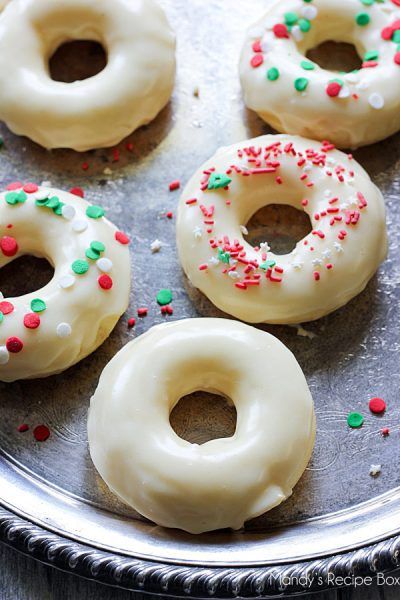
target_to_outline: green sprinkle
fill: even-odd
[[[291,26],[295,25],[298,21],[298,16],[293,12],[286,12],[284,16],[284,20],[286,25]]]
[[[330,79],[330,83],[338,83],[342,88],[344,85],[344,81],[342,79],[336,78],[331,80]]]
[[[18,203],[25,203],[25,202],[27,198],[27,194],[22,190],[20,191],[12,191],[6,194],[5,197],[6,202],[10,205],[14,205]]]
[[[312,0],[304,0],[304,2],[308,3],[312,2]]]
[[[300,92],[304,91],[307,88],[309,81],[307,78],[299,78],[295,80],[294,85],[295,89]]]
[[[367,61],[374,61],[378,59],[379,57],[379,52],[374,50],[370,51],[368,51],[364,56],[364,60]],[[400,34],[400,31],[399,32]]]
[[[276,265],[276,261],[270,260],[265,262],[260,265],[260,268],[264,270],[269,270],[267,269],[272,268]]]
[[[361,0],[362,4],[367,5],[365,6],[369,6],[373,5],[374,1],[375,0]]]
[[[352,428],[357,428],[361,427],[364,421],[364,417],[359,413],[355,412],[353,412],[348,415],[347,420],[347,424]]]
[[[46,198],[40,199],[36,199],[35,202],[36,206],[41,207],[46,206],[49,199],[47,196]]]
[[[105,249],[105,245],[101,242],[97,241],[92,241],[90,245],[90,248],[94,251],[100,254],[104,252],[106,248]]]
[[[37,298],[32,300],[30,305],[33,312],[38,313],[45,311],[47,307],[46,308],[46,303],[42,300]]]
[[[59,216],[62,216],[62,209],[64,205],[65,207],[65,203],[64,203],[60,201],[57,207],[53,208],[54,215],[55,214]]]
[[[223,188],[227,187],[231,182],[232,180],[226,174],[222,174],[212,173],[210,176],[208,183],[207,189],[210,190],[216,189]]]
[[[81,259],[74,261],[73,265],[72,263],[72,271],[78,275],[81,275],[85,274],[88,270],[89,269],[89,265],[86,260],[79,260]]]
[[[400,30],[396,30],[393,35],[392,37],[392,41],[397,44],[400,43]]]
[[[301,18],[303,19],[299,19],[298,24],[302,32],[308,32],[311,28],[311,21],[307,19]]]
[[[95,205],[91,205],[93,206],[89,206],[86,210],[86,216],[93,219],[98,219],[104,216],[105,212],[103,208],[99,206]]]
[[[303,60],[301,63],[301,67],[305,70],[314,70],[315,68],[315,64],[309,61]]]
[[[0,310],[0,323],[2,323],[4,319],[4,315]]]
[[[96,261],[100,258],[100,253],[96,251],[91,248],[88,248],[85,252],[86,257],[91,260]]]
[[[55,196],[54,196],[50,198],[49,198],[46,203],[45,205],[46,207],[54,210],[55,209],[59,206],[60,202],[59,198]]]
[[[161,289],[157,294],[156,298],[157,302],[160,306],[164,306],[170,304],[173,298],[172,291],[169,289]]]
[[[366,13],[358,13],[356,16],[356,23],[360,26],[365,26],[369,24],[371,19],[370,20],[370,16]]]
[[[230,256],[229,252],[225,252],[220,248],[218,248],[218,259],[222,262],[226,264],[229,264],[230,262]]]
[[[267,72],[267,79],[270,81],[275,81],[280,78],[280,73],[278,69],[275,67],[271,67]]]

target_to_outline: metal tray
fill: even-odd
[[[331,575],[368,574],[397,567],[400,548],[399,426],[400,270],[397,254],[400,234],[399,176],[400,135],[354,153],[383,191],[387,202],[390,243],[390,256],[366,290],[343,309],[305,328],[317,337],[299,337],[295,328],[273,326],[265,328],[287,344],[301,362],[315,399],[318,425],[317,441],[312,461],[292,497],[280,507],[248,524],[242,532],[220,532],[196,537],[176,531],[162,529],[134,514],[110,495],[92,467],[88,452],[86,430],[86,410],[102,369],[124,343],[165,319],[154,301],[157,291],[164,286],[173,289],[174,319],[219,314],[203,297],[188,291],[176,256],[173,219],[166,218],[166,212],[175,211],[179,193],[169,193],[168,182],[178,177],[183,183],[217,147],[269,131],[265,124],[243,107],[237,73],[238,54],[246,27],[262,12],[265,0],[164,0],[164,5],[178,36],[178,78],[172,102],[153,123],[132,135],[133,152],[120,145],[120,160],[114,163],[112,149],[80,155],[69,151],[47,152],[25,139],[14,136],[4,128],[5,147],[0,154],[0,178],[2,185],[14,179],[50,180],[54,186],[65,188],[79,185],[85,188],[88,199],[104,205],[111,220],[132,235],[133,290],[129,314],[136,314],[136,307],[149,306],[149,316],[138,320],[135,330],[128,330],[126,315],[103,346],[97,352],[63,374],[42,380],[0,385],[1,409],[0,432],[0,539],[26,553],[55,566],[114,585],[166,595],[209,597],[248,597],[300,592],[335,585]],[[197,417],[199,437],[206,428],[222,433],[232,416],[228,409],[220,411],[218,420],[210,409],[212,403],[192,402],[194,413],[176,415],[176,426],[182,431]],[[21,267],[1,270],[0,289],[11,289],[35,281],[38,289],[49,272],[33,261]],[[32,426],[45,422],[51,429],[51,437],[44,443],[35,442],[31,431],[19,434],[17,426],[25,421]],[[368,414],[368,398],[383,395],[389,407],[382,419]],[[349,411],[358,410],[367,417],[361,430],[350,430],[345,422]],[[369,474],[370,463],[382,464],[382,475],[373,479]],[[158,237],[164,244],[159,254],[151,254],[150,243]],[[391,436],[382,438],[380,428],[390,426]],[[86,172],[81,168],[84,160],[90,165]]]

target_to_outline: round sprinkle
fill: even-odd
[[[60,288],[65,289],[69,288],[73,286],[75,282],[75,277],[72,275],[67,274],[63,276],[59,279],[58,284]]]
[[[27,198],[27,194],[23,191],[11,191],[5,195],[5,198],[6,202],[10,205],[14,205],[20,203],[22,203],[21,204],[25,202]]]
[[[83,220],[76,220],[72,222],[72,229],[77,233],[81,233],[85,231],[88,227],[88,225],[87,221]]]
[[[11,353],[18,353],[22,351],[23,347],[23,342],[17,337],[11,337],[6,340],[6,349]]]
[[[30,306],[31,306],[31,310],[35,313],[39,313],[45,311],[47,307],[46,308],[46,303],[41,299],[36,298],[38,299],[32,299]]]
[[[142,307],[137,309],[137,315],[140,317],[146,317],[148,313],[148,308],[146,307]]]
[[[6,347],[7,346],[0,346],[0,365],[4,365],[8,363],[9,361],[10,355],[9,357],[9,352]]]
[[[378,60],[379,56],[379,52],[374,50],[373,50],[365,53],[364,57],[364,61],[374,61]]]
[[[366,5],[367,6],[371,6],[374,2],[374,0],[361,0],[362,4]]]
[[[302,14],[305,19],[312,20],[316,18],[318,14],[318,9],[314,6],[304,6],[302,9]]]
[[[95,205],[91,205],[93,206],[89,206],[86,210],[86,216],[93,219],[98,219],[104,216],[105,212],[103,208],[101,206]]]
[[[84,191],[82,188],[78,187],[74,187],[70,190],[69,194],[70,193],[79,197],[84,198]]]
[[[308,85],[309,81],[307,78],[297,78],[294,83],[294,86],[297,91],[301,92],[305,91]]]
[[[72,334],[72,330],[71,326],[67,323],[61,323],[57,325],[56,332],[58,337],[63,339],[68,337]]]
[[[91,260],[96,261],[100,258],[100,254],[101,253],[97,252],[91,248],[88,248],[85,252],[86,257]]]
[[[30,193],[28,194],[37,192],[39,188],[37,184],[33,183],[28,183],[23,186],[23,188],[24,192],[28,193]]]
[[[10,302],[6,301],[2,301],[1,303],[0,301],[0,312],[4,315],[6,315],[11,314],[14,310],[14,305]]]
[[[287,12],[286,14],[285,12],[284,18],[286,25],[291,26],[295,25],[297,23],[298,19],[298,17],[296,13],[292,12]]]
[[[85,274],[88,270],[89,269],[89,265],[87,261],[78,259],[78,260],[74,261],[72,265],[72,271],[78,275],[82,275]]]
[[[383,108],[385,103],[382,95],[376,92],[374,93],[373,93],[369,96],[368,101],[371,107],[377,110],[379,110]]]
[[[128,328],[132,328],[134,327],[136,323],[136,319],[133,317],[132,317],[128,319]]]
[[[340,93],[342,87],[339,83],[335,81],[336,82],[331,82],[327,85],[326,90],[327,95],[331,97],[337,97]]]
[[[387,41],[391,40],[392,37],[394,32],[392,26],[389,26],[382,29],[381,34],[382,39],[386,40]]]
[[[364,421],[364,417],[359,413],[355,412],[353,412],[348,415],[347,420],[347,424],[352,428],[357,428],[361,427]]]
[[[17,182],[13,182],[7,185],[6,189],[10,191],[20,189],[24,186],[23,185],[20,181],[15,181]]]
[[[307,18],[302,18],[301,20],[300,18],[298,24],[300,29],[303,33],[307,33],[311,28],[311,24],[310,20],[306,19]]]
[[[45,425],[39,425],[34,428],[33,433],[35,440],[39,442],[43,442],[47,440],[50,436],[50,432],[49,428]]]
[[[289,38],[289,33],[286,25],[284,24],[275,24],[273,28],[273,32],[277,38]]]
[[[102,242],[96,241],[92,241],[90,245],[91,249],[98,253],[103,253],[105,250],[106,249],[104,244]]]
[[[312,62],[305,60],[304,59],[301,63],[301,67],[305,70],[314,70],[315,68],[314,62],[313,64]]]
[[[76,211],[74,207],[72,205],[64,204],[62,207],[61,212],[62,216],[66,219],[68,220],[72,220],[75,217]]]
[[[111,289],[113,285],[113,281],[111,277],[106,274],[102,274],[98,279],[98,283],[100,287],[104,290],[109,290]]]
[[[97,262],[96,263],[97,268],[102,272],[108,273],[112,270],[113,264],[111,260],[107,258],[99,258]]]
[[[263,55],[261,54],[255,54],[252,58],[250,62],[251,66],[254,68],[256,68],[262,65],[264,61]]]
[[[159,305],[162,306],[169,305],[173,298],[172,291],[169,289],[161,289],[157,294],[156,299]]]
[[[360,26],[365,26],[369,24],[371,19],[370,20],[370,16],[366,13],[361,12],[356,15],[356,23]]]
[[[373,398],[369,401],[369,408],[372,413],[376,414],[380,414],[384,413],[386,409],[386,405],[385,401],[381,398],[377,397]]]
[[[400,51],[395,54],[394,59],[395,64],[400,65]]]
[[[129,244],[130,240],[128,236],[123,232],[121,231],[117,231],[115,234],[115,238],[120,244],[125,245]]]
[[[28,431],[29,429],[29,425],[25,423],[23,423],[17,427],[17,431],[20,433],[24,433]]]
[[[38,314],[34,313],[29,313],[24,316],[24,326],[29,329],[37,329],[40,325],[40,318]]]
[[[12,257],[16,255],[18,251],[18,245],[16,241],[13,237],[8,236],[4,236],[0,241],[0,248],[3,254],[4,255],[8,257]]]
[[[280,73],[278,69],[279,68],[273,67],[267,71],[267,79],[270,81],[275,81],[279,79]]]
[[[49,198],[46,203],[46,207],[54,210],[57,209],[60,203],[60,201],[58,197],[54,196],[50,198]]]

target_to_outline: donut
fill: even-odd
[[[306,468],[314,445],[315,421],[312,397],[301,369],[291,352],[278,340],[271,335],[242,323],[223,319],[206,318],[184,320],[156,326],[124,347],[105,368],[90,404],[88,419],[88,434],[91,457],[99,473],[112,491],[141,514],[162,526],[182,529],[195,534],[222,528],[240,529],[245,521],[266,512],[286,499]],[[197,390],[215,391],[232,399],[237,411],[236,431],[232,437],[211,440],[201,445],[193,444],[177,436],[170,424],[169,415],[181,397]]]
[[[14,133],[27,136],[46,148],[66,147],[80,151],[114,145],[137,128],[150,122],[168,102],[173,88],[175,72],[175,39],[162,9],[152,0],[95,0],[12,0],[2,15],[0,26],[0,117]],[[102,44],[108,55],[108,62],[103,71],[85,80],[66,83],[52,80],[49,71],[49,59],[62,44],[73,40],[92,40]]]
[[[177,219],[177,242],[180,260],[189,281],[221,310],[242,320],[253,323],[261,322],[287,324],[304,322],[319,318],[342,306],[363,290],[387,254],[387,244],[384,202],[380,192],[363,169],[352,157],[335,149],[333,145],[284,135],[267,135],[221,149],[195,173],[184,190],[180,200]],[[246,222],[262,207],[272,203],[292,206],[308,214],[312,229],[289,254],[277,255],[272,252],[267,240],[254,248],[244,239]]]
[[[0,194],[0,268],[22,255],[29,255],[46,258],[54,268],[54,277],[40,290],[14,298],[4,298],[0,293],[0,381],[8,382],[21,379],[42,377],[61,372],[91,353],[105,340],[128,305],[130,286],[130,261],[127,236],[104,218],[104,209],[70,193],[30,183],[15,182]]]
[[[240,58],[240,76],[246,105],[279,132],[301,135],[322,141],[327,138],[338,147],[353,148],[381,140],[400,130],[400,4],[397,0],[279,0],[271,3],[263,17],[249,29]],[[360,69],[348,73],[326,70],[307,58],[307,52],[328,39],[353,44],[363,62]]]

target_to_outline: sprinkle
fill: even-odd
[[[223,188],[227,187],[231,182],[232,180],[227,175],[223,174],[212,173],[210,176],[207,187],[208,190],[211,190]]]
[[[178,190],[180,187],[180,181],[178,180],[173,180],[169,185],[169,190],[172,191]]]
[[[252,47],[253,52],[257,53],[262,52],[262,46],[260,40],[257,40],[253,42]]]
[[[1,303],[0,301],[0,312],[4,315],[6,315],[11,314],[14,310],[14,305],[10,302],[6,301],[2,301]]]
[[[313,276],[315,281],[319,281],[320,279],[320,273],[318,271],[314,271]]]
[[[100,254],[101,253],[105,252],[106,248],[105,246],[102,242],[96,241],[92,241],[90,244],[90,248],[94,251]]]
[[[297,91],[301,92],[305,91],[308,85],[309,81],[307,78],[302,78],[304,77],[300,78],[297,78],[294,83],[294,86]]]
[[[173,218],[173,214],[172,211],[170,211],[166,213],[166,217],[169,219],[172,219]]]
[[[338,96],[340,92],[342,87],[339,83],[335,81],[336,82],[331,82],[327,85],[326,90],[327,95],[331,97],[336,97]]]
[[[279,69],[275,67],[271,67],[267,72],[267,79],[270,81],[275,81],[279,79],[280,75]]]
[[[292,28],[291,33],[292,37],[297,41],[299,42],[303,40],[303,34],[299,26],[297,25],[296,25]]]
[[[37,329],[40,325],[41,320],[40,319],[39,315],[35,313],[29,313],[24,316],[24,318],[23,322],[25,327],[29,329]]]
[[[394,32],[392,27],[390,26],[389,26],[382,29],[381,34],[382,39],[383,39],[387,41],[391,40],[392,37]]]
[[[387,436],[390,434],[390,431],[388,427],[386,427],[381,430],[381,432],[382,436],[386,437]]]
[[[46,308],[46,304],[42,299],[36,298],[38,299],[33,299],[30,304],[31,310],[35,313],[39,313],[45,311],[47,307]]]
[[[130,240],[128,236],[124,233],[121,231],[117,231],[115,234],[115,238],[120,244],[125,245],[129,244]]]
[[[27,194],[23,191],[11,191],[5,195],[5,199],[8,204],[10,205],[14,205],[20,203],[25,203],[25,202],[27,198]]]
[[[86,216],[93,219],[98,219],[104,216],[105,212],[103,208],[97,205],[93,205],[86,208]]]
[[[33,433],[34,436],[37,442],[43,442],[45,441],[49,438],[50,434],[50,432],[49,428],[45,425],[39,425],[34,428]]]
[[[360,26],[365,26],[369,24],[371,19],[370,20],[370,16],[366,13],[361,12],[356,15],[356,23]]]
[[[88,270],[89,269],[89,265],[87,261],[78,259],[79,260],[74,261],[71,267],[74,273],[78,274],[76,275],[81,275],[85,274]]]
[[[377,397],[373,398],[369,401],[369,408],[372,413],[376,414],[380,414],[384,413],[386,409],[386,405],[385,401],[381,398]]]
[[[85,252],[85,256],[89,259],[93,261],[97,261],[100,257],[100,253],[96,251],[91,248],[87,248]]]
[[[376,109],[378,110],[383,108],[385,103],[384,99],[382,95],[378,93],[373,93],[369,96],[368,101],[372,108]]]
[[[256,68],[262,65],[264,61],[263,55],[261,54],[255,54],[251,59],[250,63],[253,68]]]
[[[112,270],[113,264],[111,260],[103,257],[98,259],[96,263],[96,267],[102,272],[108,273]]]
[[[371,464],[370,470],[369,473],[372,477],[377,477],[381,472],[382,467],[379,463],[379,465]]]
[[[77,196],[81,198],[84,198],[85,194],[83,189],[79,187],[74,187],[70,189],[69,192],[70,193]]]
[[[273,28],[273,32],[277,38],[289,38],[289,33],[286,25],[284,24],[275,24]]]
[[[160,240],[156,239],[151,243],[150,248],[152,253],[156,253],[160,251],[162,247],[162,243]]]
[[[64,204],[61,209],[61,213],[64,218],[68,220],[72,220],[75,216],[76,212],[75,208],[71,205]]]
[[[304,59],[301,63],[300,62],[301,66],[304,70],[314,70],[315,68],[314,62],[313,64],[312,62],[305,60]]]
[[[128,320],[128,328],[132,328],[134,327],[136,323],[136,319],[134,317],[130,317]]]
[[[286,12],[284,16],[285,24],[289,26],[292,26],[296,24],[298,20],[298,17],[296,13],[292,12]]]
[[[348,415],[347,420],[347,424],[352,428],[357,428],[361,427],[364,421],[364,417],[359,413],[355,412],[353,412]]]
[[[311,22],[307,19],[303,18],[299,20],[298,24],[302,32],[307,33],[311,28]]]
[[[17,427],[17,431],[20,433],[24,433],[28,431],[29,429],[29,425],[25,423],[23,423]]]
[[[318,9],[314,6],[303,6],[301,11],[304,18],[308,20],[312,20],[316,18],[318,14]]]
[[[15,190],[20,189],[24,186],[23,185],[21,182],[17,181],[15,182],[13,182],[7,185],[6,188],[8,190]]]
[[[172,291],[169,289],[161,289],[157,294],[156,298],[157,302],[160,306],[164,306],[170,304],[173,298]]]
[[[112,278],[108,275],[106,274],[102,274],[98,279],[98,283],[100,287],[101,288],[105,290],[110,290],[113,286],[113,282]]]
[[[11,337],[6,340],[6,349],[11,353],[18,353],[22,351],[23,347],[23,342],[17,337]]]
[[[137,314],[139,317],[143,317],[147,316],[148,312],[148,308],[146,307],[142,307],[137,310]]]
[[[39,188],[37,184],[33,183],[28,183],[23,186],[23,191],[29,194],[37,192]]]
[[[71,327],[68,323],[61,323],[57,325],[56,332],[57,336],[62,339],[66,338],[70,336],[72,332],[72,328]]]
[[[72,222],[72,229],[77,233],[81,233],[85,231],[88,227],[88,225],[87,221],[83,220],[76,220]]]
[[[58,284],[60,288],[65,289],[72,287],[76,281],[74,276],[69,274],[63,276],[59,279]]]
[[[4,237],[0,239],[0,249],[4,255],[8,257],[12,257],[16,255],[19,249],[18,245],[16,241],[13,237],[8,236],[4,236]]]
[[[364,61],[370,62],[368,61],[374,61],[378,60],[379,56],[379,52],[375,50],[373,50],[365,53],[364,57]]]
[[[198,268],[200,271],[204,271],[208,269],[208,265],[205,263],[201,264],[200,264]]]
[[[400,52],[397,52],[394,57],[394,60],[395,64],[400,65]]]
[[[89,168],[89,164],[87,162],[83,162],[81,166],[82,170],[87,171]]]
[[[8,363],[9,361],[9,352],[6,347],[7,346],[0,346],[0,365],[4,365]]]

